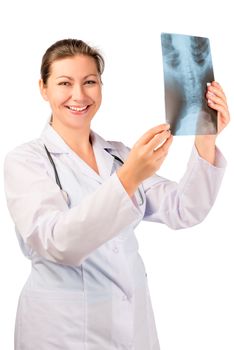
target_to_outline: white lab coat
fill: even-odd
[[[212,166],[198,156],[194,147],[185,175],[178,184],[155,175],[143,183],[133,200],[128,196],[116,174],[116,170],[120,165],[111,154],[125,160],[130,149],[118,142],[107,142],[93,132],[91,134],[94,151],[100,175],[96,173],[69,148],[52,127],[48,124],[39,139],[23,144],[12,151],[6,156],[5,167],[5,187],[8,206],[16,228],[16,232],[23,252],[32,261],[32,270],[20,296],[16,320],[15,337],[15,350],[158,350],[159,346],[147,283],[147,277],[143,263],[138,251],[138,244],[133,230],[143,219],[163,223],[174,229],[184,228],[197,224],[203,220],[214,202],[224,173],[225,161],[220,152],[216,150],[216,166]],[[44,143],[50,152],[56,166],[63,189],[69,195],[69,204],[56,183],[53,168],[45,152]]]

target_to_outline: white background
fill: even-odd
[[[1,139],[0,158],[2,170],[5,154],[16,145],[39,136],[49,115],[49,108],[41,98],[38,89],[38,83],[41,57],[47,47],[57,40],[70,37],[82,39],[102,50],[106,61],[106,68],[103,78],[103,104],[93,124],[93,129],[107,139],[120,140],[130,146],[149,128],[164,121],[164,96],[160,36],[160,31],[206,36],[210,38],[216,80],[220,82],[228,96],[230,110],[233,114],[234,105],[232,81],[233,77],[233,13],[230,1],[162,1],[150,0],[138,1],[120,0],[116,1],[106,0],[26,1],[9,0],[0,4],[1,48],[0,83],[1,95]],[[142,223],[137,230],[141,253],[147,269],[153,306],[162,350],[234,350],[234,271],[233,188],[234,173],[233,160],[233,123],[218,138],[218,145],[222,150],[229,164],[217,201],[205,221],[196,227],[179,231],[173,231],[159,224]],[[22,255],[15,236],[13,224],[6,208],[2,181],[1,180],[0,261],[0,349],[8,350],[13,349],[14,322],[18,296],[30,270],[30,263]],[[175,137],[169,156],[159,173],[173,180],[179,180],[185,170],[194,137]]]

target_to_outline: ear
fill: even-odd
[[[48,101],[47,92],[47,87],[44,83],[42,79],[40,79],[39,82],[39,86],[40,92],[44,100]]]

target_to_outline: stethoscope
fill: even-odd
[[[53,159],[49,151],[46,146],[47,145],[44,145],[48,158],[53,168],[56,182],[60,189],[64,195],[65,198],[68,203],[70,202],[69,199],[68,194],[63,190],[55,164]],[[139,188],[138,187],[137,191],[139,199],[137,201],[140,206],[143,205],[144,201],[144,199],[141,192]],[[117,156],[109,152],[105,149],[112,157],[122,165],[125,163]]]

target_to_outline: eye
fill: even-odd
[[[96,81],[94,80],[89,80],[85,81],[86,86],[87,85],[91,85],[96,84]]]
[[[69,86],[72,84],[69,82],[65,81],[63,82],[59,82],[58,85],[61,86]]]

